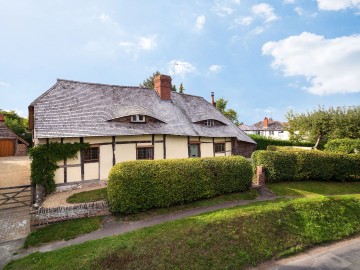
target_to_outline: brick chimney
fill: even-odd
[[[214,92],[211,92],[211,105],[215,107],[216,107],[216,103],[214,99]]]
[[[159,75],[154,78],[154,87],[157,92],[159,96],[162,100],[171,100],[171,77],[166,75]]]
[[[264,118],[264,124],[263,122],[264,128],[268,128],[269,121],[267,117]]]
[[[4,122],[5,120],[4,116],[2,116],[4,115],[0,113],[0,122]]]

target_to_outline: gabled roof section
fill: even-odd
[[[16,139],[23,143],[24,144],[28,146],[30,144],[22,138],[16,134],[3,123],[5,122],[0,122],[0,139]]]
[[[145,88],[80,82],[76,81],[58,80],[56,84],[30,104],[34,107],[34,122],[35,138],[48,138],[125,135],[160,134],[191,136],[226,137],[235,137],[239,140],[251,143],[256,143],[204,99],[201,97],[171,92],[171,100],[162,100],[154,90]],[[141,125],[135,123],[119,122],[110,120],[136,114],[140,114],[150,116],[162,122],[148,123]],[[208,127],[194,123],[208,119],[213,119],[226,124],[221,126]]]

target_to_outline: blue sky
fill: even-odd
[[[233,0],[194,1],[136,0],[132,1],[52,0],[21,0],[11,1],[0,0],[0,108],[7,110],[14,109],[27,117],[27,106],[55,83],[57,78],[111,84],[137,86],[156,70],[172,76],[175,86],[183,83],[186,93],[202,96],[210,101],[210,92],[214,90],[216,99],[222,97],[229,100],[228,107],[237,110],[240,120],[246,124],[253,124],[266,116],[285,121],[285,114],[290,109],[299,112],[316,109],[320,104],[326,107],[360,105],[360,0],[293,0],[259,1]]]

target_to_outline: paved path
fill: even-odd
[[[351,239],[347,239],[333,244],[323,245],[310,249],[305,252],[299,254],[288,258],[276,261],[270,261],[251,269],[256,270],[360,270],[360,236]]]

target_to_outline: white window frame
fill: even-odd
[[[205,126],[214,126],[215,125],[215,121],[212,119],[208,119],[207,121],[206,119]]]
[[[145,121],[145,115],[132,115],[131,118],[131,122],[140,123],[144,123]]]

